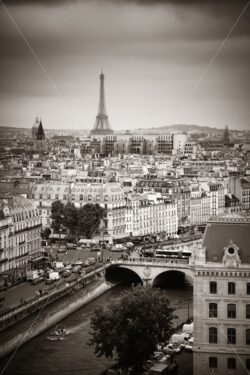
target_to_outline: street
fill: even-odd
[[[21,297],[25,300],[36,296],[36,291],[44,288],[48,287],[43,280],[40,284],[33,285],[29,282],[25,282],[19,285],[13,287],[1,293],[4,299],[1,303],[4,308],[10,308],[18,304],[19,304]],[[65,253],[58,253],[54,247],[49,254],[50,255],[55,258],[58,257],[58,260],[66,264],[72,264],[78,260],[84,261],[88,258],[98,258],[98,253],[89,249],[83,249],[69,250]],[[104,262],[108,258],[117,259],[122,256],[122,252],[112,252],[108,250],[103,250],[103,254],[101,254],[100,260],[97,260],[97,265],[103,257]],[[131,257],[135,258],[139,255],[135,252],[131,253]]]

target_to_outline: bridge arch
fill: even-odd
[[[152,279],[151,284],[154,287],[170,287],[174,289],[174,288],[185,287],[189,287],[193,285],[193,273],[188,270],[183,269],[181,270],[168,269],[161,272],[160,272]]]
[[[106,269],[105,275],[105,279],[109,282],[115,285],[116,284],[143,284],[143,282],[141,278],[136,271],[131,269],[127,267],[123,267],[122,265],[112,265]]]

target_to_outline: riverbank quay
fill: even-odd
[[[94,278],[87,284],[72,291],[68,294],[65,294],[59,298],[52,301],[48,304],[46,304],[46,299],[40,306],[39,310],[34,311],[30,311],[28,316],[27,316],[1,331],[0,340],[0,357],[3,357],[17,349],[22,345],[29,341],[33,338],[57,323],[78,309],[95,299],[112,288],[112,285],[106,282],[103,276],[99,276]]]
[[[0,316],[0,331],[10,326],[20,320],[39,310],[45,306],[67,295],[74,293],[75,291],[84,287],[95,278],[98,277],[103,276],[108,264],[97,267],[93,270],[87,274],[73,278],[75,279],[70,281],[64,280],[60,281],[56,286],[49,289],[44,293],[38,296],[33,297],[27,300],[23,300],[22,303],[18,303],[18,304],[7,311],[3,311]]]

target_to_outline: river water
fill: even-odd
[[[49,331],[45,332],[18,349],[6,368],[5,367],[7,362],[11,357],[5,359],[0,362],[0,375],[58,375],[69,375],[73,374],[82,375],[99,375],[114,362],[104,357],[96,358],[92,347],[88,345],[91,315],[98,305],[106,305],[128,287],[124,286],[117,286],[106,293],[66,318],[61,323],[66,325],[68,333],[64,340],[58,341],[51,341],[47,339]],[[179,316],[178,322],[185,321],[188,317],[188,305],[190,317],[192,314],[192,290],[188,287],[184,289],[163,289],[162,292],[167,294],[172,306],[175,310],[175,315]]]

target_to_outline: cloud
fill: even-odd
[[[135,3],[141,5],[151,5],[153,6],[159,4],[170,4],[168,3],[174,4],[189,5],[193,4],[222,3],[227,4],[232,3],[236,3],[246,4],[246,0],[3,0],[4,4],[9,5],[17,5],[21,6],[26,4],[30,4],[35,5],[35,4],[54,5],[60,6],[64,3],[83,3],[90,2],[95,3],[99,2],[104,3],[102,2],[127,3]]]
[[[126,121],[126,116],[133,121],[153,125],[154,116],[159,125],[167,123],[167,116],[174,121],[174,112],[190,91],[243,8],[245,2],[229,0],[152,1],[142,0],[95,0],[51,1],[41,0],[24,1],[5,0],[4,2],[63,96],[73,102],[81,116],[87,119],[85,124],[92,124],[95,115],[98,97],[98,75],[102,65],[107,76],[107,104],[112,123],[119,123],[121,128]],[[0,108],[0,122],[11,114],[13,120],[22,113],[23,119],[33,111],[37,112],[55,119],[58,108],[55,91],[8,17],[0,6],[0,60],[1,101]],[[215,105],[216,99],[225,110],[230,102],[228,113],[246,119],[248,114],[249,86],[247,78],[250,60],[249,51],[249,34],[248,11],[244,15],[220,53],[197,91],[191,106],[199,108],[199,119],[202,118],[202,110],[216,119],[219,103]],[[196,111],[190,108],[186,118],[192,119],[191,114]],[[204,104],[212,106],[208,111],[204,109]],[[123,124],[119,122],[119,117],[124,119]],[[221,110],[217,120],[222,118]],[[9,108],[4,108],[9,101]],[[14,112],[10,108],[18,108]]]

